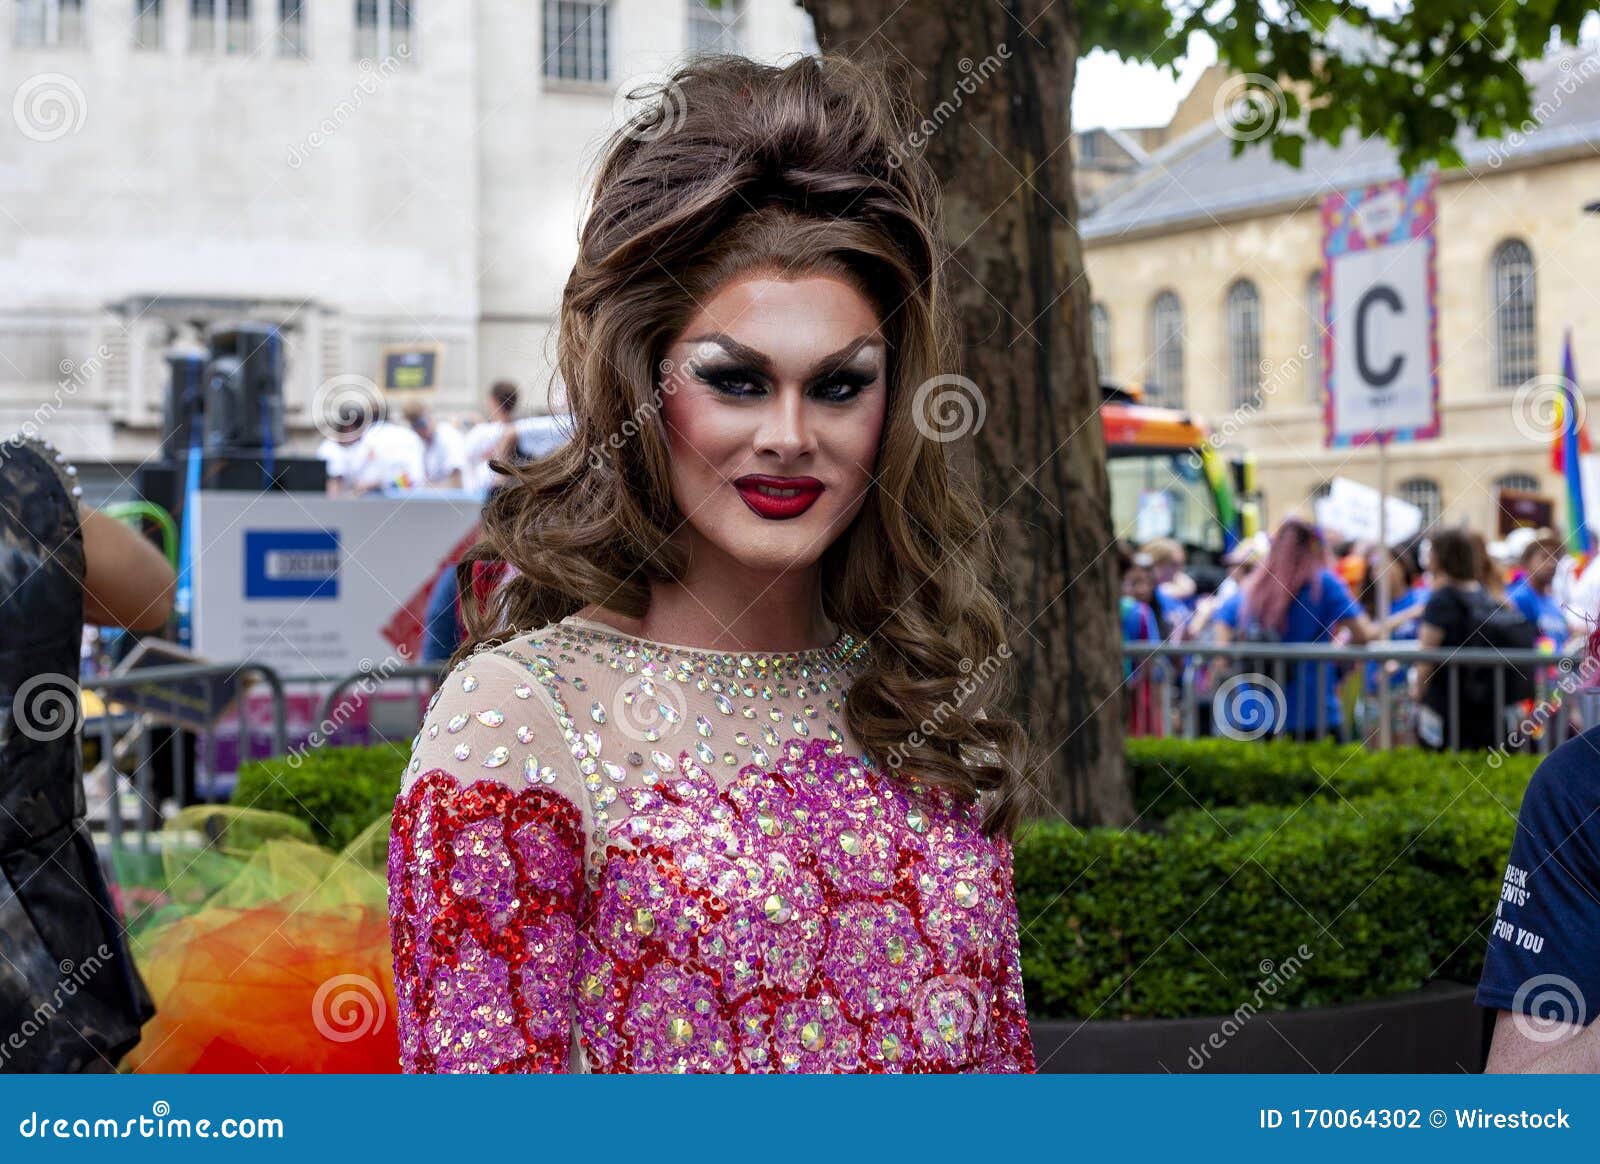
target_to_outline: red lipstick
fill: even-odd
[[[783,520],[796,517],[807,511],[820,496],[825,486],[813,477],[782,477],[750,473],[732,482],[747,506],[759,516],[771,520]]]

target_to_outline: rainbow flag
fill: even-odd
[[[1578,560],[1580,570],[1595,551],[1595,537],[1586,520],[1581,473],[1581,455],[1592,451],[1583,416],[1577,404],[1577,382],[1572,347],[1571,328],[1564,335],[1562,382],[1556,408],[1551,458],[1551,470],[1564,475],[1567,495],[1566,518],[1566,547]]]

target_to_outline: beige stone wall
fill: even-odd
[[[1374,450],[1324,449],[1322,413],[1312,394],[1316,363],[1302,358],[1312,334],[1306,307],[1306,281],[1320,266],[1320,223],[1314,201],[1298,211],[1173,231],[1140,239],[1086,243],[1092,296],[1111,313],[1111,376],[1133,382],[1148,376],[1150,302],[1163,289],[1175,290],[1184,304],[1186,403],[1215,428],[1229,428],[1232,443],[1255,451],[1269,520],[1308,510],[1307,497],[1317,485],[1339,474],[1377,485]],[[1541,373],[1559,373],[1563,329],[1573,327],[1575,359],[1587,400],[1600,388],[1600,216],[1582,213],[1583,204],[1600,196],[1600,157],[1593,156],[1522,169],[1446,175],[1440,186],[1438,240],[1440,379],[1443,435],[1437,440],[1390,447],[1390,487],[1417,476],[1439,483],[1444,518],[1494,530],[1496,481],[1506,473],[1528,473],[1540,481],[1542,492],[1560,499],[1559,482],[1549,470],[1549,440],[1533,438],[1534,420],[1517,418],[1518,393],[1495,387],[1490,262],[1496,246],[1514,236],[1529,244],[1536,267],[1536,319]],[[1256,413],[1235,418],[1230,408],[1224,303],[1228,287],[1241,276],[1254,280],[1261,297],[1264,406]]]

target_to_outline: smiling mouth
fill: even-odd
[[[808,510],[820,496],[825,486],[814,478],[776,478],[759,475],[750,475],[733,482],[745,504],[760,517],[770,520],[784,520],[796,517]]]

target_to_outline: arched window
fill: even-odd
[[[1096,302],[1091,305],[1091,327],[1094,358],[1098,377],[1103,382],[1110,378],[1110,324],[1109,313],[1102,303]]]
[[[1502,243],[1495,251],[1492,262],[1492,281],[1495,351],[1495,382],[1500,387],[1515,389],[1537,374],[1535,272],[1531,252],[1526,243],[1513,239]]]
[[[1232,408],[1258,407],[1261,398],[1260,313],[1259,295],[1253,283],[1242,279],[1233,284],[1227,293],[1226,306],[1226,327],[1228,340],[1229,370]]]
[[[1401,483],[1398,492],[1400,498],[1418,507],[1422,512],[1422,523],[1424,530],[1436,521],[1442,512],[1442,501],[1440,488],[1437,482],[1430,478],[1412,478]]]
[[[1151,383],[1147,384],[1146,402],[1172,407],[1182,407],[1184,395],[1183,358],[1184,336],[1182,308],[1176,293],[1164,290],[1152,300],[1150,320],[1151,333],[1150,350]]]
[[[1496,489],[1527,493],[1538,493],[1540,488],[1537,478],[1532,475],[1524,473],[1508,473],[1498,478],[1496,482]]]
[[[1306,283],[1304,300],[1307,319],[1306,347],[1309,355],[1305,362],[1307,377],[1308,399],[1314,403],[1322,402],[1324,394],[1324,374],[1323,351],[1325,326],[1324,319],[1324,299],[1322,283],[1322,272],[1318,270],[1311,273]]]

